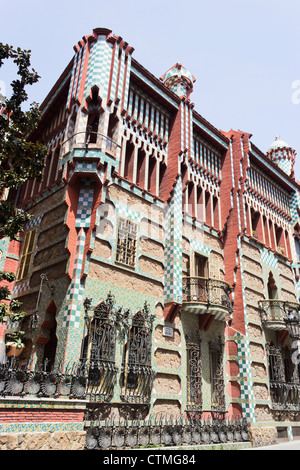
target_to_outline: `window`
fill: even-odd
[[[212,409],[223,410],[225,403],[224,387],[223,366],[223,344],[219,338],[218,344],[214,345],[210,343],[209,347],[210,367],[211,389],[211,405]]]
[[[297,262],[300,262],[300,242],[298,238],[295,238],[295,246],[297,258]]]
[[[29,274],[30,269],[32,261],[35,243],[36,235],[36,230],[32,230],[28,232],[27,232],[25,236],[19,269],[17,275],[17,279],[18,281],[23,279],[27,277]]]
[[[149,403],[153,383],[154,373],[151,366],[152,330],[154,316],[150,315],[149,307],[146,303],[144,309],[136,314],[132,320],[132,325],[128,334],[128,339],[123,350],[122,366],[120,379],[121,393],[121,400],[133,403]]]
[[[292,356],[291,358],[292,351],[287,348],[284,349],[280,344],[276,346],[272,344],[267,344],[267,349],[269,370],[270,386],[270,392],[272,403],[272,408],[275,409],[287,410],[299,407],[299,372],[298,365],[293,363]]]
[[[128,220],[119,217],[118,228],[117,244],[116,253],[116,261],[125,265],[132,267],[134,267],[135,263],[136,251],[137,229],[137,224]]]
[[[202,407],[202,373],[201,350],[201,342],[200,338],[192,341],[188,338],[187,343],[187,411],[201,411]]]
[[[81,354],[81,372],[84,372],[86,392],[87,396],[96,398],[97,401],[109,401],[113,396],[115,380],[117,369],[115,365],[116,325],[116,313],[113,307],[113,302],[109,296],[106,301],[99,304],[94,310],[94,314],[92,318],[88,319],[86,336],[84,336]]]
[[[195,276],[197,277],[201,277],[208,278],[208,259],[196,253],[195,254]]]

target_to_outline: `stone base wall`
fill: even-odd
[[[276,427],[251,427],[250,430],[250,435],[253,447],[265,446],[277,444],[278,442],[277,434],[277,430]]]
[[[85,445],[86,437],[86,431],[71,431],[67,432],[63,431],[55,431],[53,432],[26,432],[4,434],[0,432],[0,451],[5,450],[83,450]]]

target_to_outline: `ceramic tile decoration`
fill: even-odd
[[[104,28],[98,28],[77,43],[73,59],[44,103],[43,113],[59,102],[65,109],[48,124],[42,116],[43,138],[52,154],[52,170],[45,186],[27,181],[19,191],[18,207],[33,214],[23,231],[36,230],[37,236],[27,277],[14,282],[11,298],[22,300],[27,317],[24,323],[26,347],[19,360],[23,366],[29,358],[35,366],[46,360],[63,372],[72,370],[73,380],[80,375],[78,365],[93,363],[113,374],[110,391],[96,392],[105,382],[102,374],[88,398],[74,400],[54,395],[39,401],[35,396],[7,397],[1,388],[0,419],[2,433],[84,430],[82,412],[96,401],[101,417],[137,412],[144,416],[201,416],[212,420],[241,417],[248,422],[254,443],[276,439],[278,428],[286,428],[290,439],[300,423],[300,392],[285,395],[285,403],[278,391],[268,347],[282,348],[278,359],[286,374],[280,385],[298,390],[296,372],[292,359],[292,334],[285,319],[291,308],[299,317],[300,273],[299,188],[294,176],[295,151],[277,137],[266,153],[257,148],[250,133],[239,131],[221,132],[203,118],[190,101],[195,79],[183,65],[177,63],[158,79],[135,60],[133,48],[121,37]],[[24,244],[1,238],[0,243],[0,269],[17,272]],[[58,420],[5,423],[5,414],[14,409],[16,417],[21,408],[29,413],[31,409],[60,414]],[[95,371],[94,365],[82,379],[87,389]],[[136,229],[119,231],[120,219]],[[37,313],[37,328],[31,331],[28,323]],[[118,251],[131,254],[130,261],[116,255]],[[75,423],[67,413],[78,412]],[[191,359],[191,351],[197,351],[196,362]],[[90,129],[97,136],[89,141]],[[110,363],[102,359],[110,352]],[[138,371],[133,373],[131,360]]]

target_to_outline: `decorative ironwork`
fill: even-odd
[[[183,302],[197,302],[205,304],[208,306],[221,306],[229,311],[229,313],[233,313],[232,304],[229,296],[233,289],[230,285],[223,281],[215,279],[199,277],[184,277],[182,281],[183,283]]]
[[[87,397],[101,401],[108,401],[112,398],[118,370],[115,364],[116,330],[121,328],[122,323],[126,329],[130,312],[128,309],[123,313],[122,309],[115,310],[114,305],[115,301],[113,296],[109,293],[106,300],[94,308],[94,312],[92,318],[89,315],[92,299],[85,299],[84,303],[86,326],[87,331],[83,342],[80,360],[78,364],[77,377],[77,382],[81,387],[85,386],[85,393]]]
[[[201,349],[201,340],[198,334],[196,338],[186,335],[187,353],[187,411],[202,411],[202,372]]]
[[[64,371],[60,365],[55,369],[48,370],[49,368],[46,360],[43,365],[38,365],[33,366],[31,362],[20,365],[15,359],[11,359],[0,365],[0,396],[22,396],[51,397],[56,398],[60,397],[69,398],[78,398],[72,389],[75,377],[72,373],[71,369],[67,368]]]
[[[48,288],[53,298],[55,290],[55,285],[50,286],[50,284],[46,274],[42,273],[40,276],[41,280],[40,283],[38,296],[36,305],[34,313],[30,315],[29,322],[29,327],[32,331],[36,329],[38,325],[40,300],[42,292],[44,282],[46,283],[45,284]]]
[[[120,396],[123,401],[134,403],[149,403],[154,377],[154,372],[151,366],[152,332],[153,323],[154,319],[154,315],[150,315],[149,306],[145,303],[144,308],[133,317],[131,327],[128,333],[128,340],[124,348],[120,381],[121,391]]]
[[[96,140],[97,142],[93,144],[93,148],[98,147],[101,149],[103,148],[110,151],[114,153],[120,153],[122,147],[111,138],[101,133],[93,131],[89,128],[86,132],[79,132],[74,134],[62,143],[62,147],[69,142],[71,147],[82,148],[88,149],[91,140]],[[75,142],[76,135],[80,135],[84,134],[85,136],[84,142]]]
[[[218,342],[214,344],[210,342],[209,344],[210,358],[211,380],[211,407],[213,411],[220,412],[225,412],[225,396],[224,373],[223,357],[224,351],[224,344],[221,337],[219,337]]]
[[[137,224],[129,220],[123,218],[119,218],[118,223],[118,231],[116,251],[116,261],[127,266],[134,267],[135,263],[136,253],[136,245],[138,226]]]
[[[288,326],[292,320],[300,325],[300,304],[295,302],[285,301],[277,299],[266,299],[268,300],[259,301],[258,304],[261,311],[261,319],[262,323],[266,326],[272,326],[273,323],[278,324],[282,323],[282,329],[289,329]],[[276,328],[278,329],[278,325]]]
[[[150,446],[170,446],[174,447],[183,445],[218,444],[242,442],[249,442],[249,428],[247,422],[241,419],[229,420],[212,420],[207,421],[200,419],[187,419],[183,416],[174,417],[160,414],[146,419],[137,419],[133,420],[112,418],[105,421],[86,421],[85,426],[87,430],[86,449],[91,450],[118,449],[134,448]]]
[[[277,410],[296,411],[300,411],[300,372],[297,364],[293,364],[290,354],[283,349],[281,345],[277,346],[267,344],[267,350],[269,365],[270,387],[270,393],[272,404],[272,409]]]

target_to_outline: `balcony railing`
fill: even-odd
[[[295,302],[285,301],[277,299],[267,299],[259,302],[258,304],[261,311],[261,318],[262,324],[271,329],[278,330],[287,330],[287,320],[291,315],[295,318],[300,322],[300,304]]]
[[[289,383],[277,381],[270,381],[270,394],[272,402],[272,409],[282,411],[300,411],[300,384],[294,383]]]
[[[223,281],[211,278],[195,277],[184,277],[182,281],[183,287],[183,304],[200,304],[205,306],[206,310],[210,310],[212,314],[214,309],[223,311],[225,310],[228,314],[232,314],[232,305],[230,295],[233,289],[229,284]]]
[[[113,153],[119,158],[121,151],[121,146],[112,139],[106,135],[96,132],[90,131],[92,132],[79,132],[74,134],[62,143],[62,155],[76,148],[90,149],[94,148],[102,150],[107,150]]]
[[[5,397],[17,396],[22,397],[50,398],[75,399],[86,400],[105,403],[110,401],[113,395],[114,388],[117,372],[117,368],[113,363],[92,361],[79,361],[64,369],[61,367],[51,368],[49,371],[46,363],[42,366],[37,365],[33,368],[31,364],[22,365],[14,360],[10,360],[4,364],[0,364],[0,396]]]
[[[151,366],[143,365],[132,365],[128,364],[126,367],[122,366],[121,376],[120,381],[121,388],[120,395],[121,400],[128,403],[143,404],[150,404],[151,394],[155,373]]]

